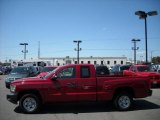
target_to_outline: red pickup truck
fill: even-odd
[[[160,85],[160,73],[154,72],[150,70],[150,66],[148,65],[133,65],[128,69],[130,70],[124,70],[123,73],[125,76],[141,76],[148,77],[150,80],[152,87],[155,87]]]
[[[152,95],[152,90],[150,90],[150,86],[149,79],[145,77],[134,77],[136,78],[125,76],[110,76],[110,75],[102,77],[96,77],[96,71],[94,65],[88,64],[74,64],[72,65],[67,65],[59,67],[47,75],[43,78],[33,77],[29,78],[25,78],[15,81],[11,82],[10,89],[11,93],[6,96],[7,100],[15,104],[19,101],[19,105],[23,112],[29,113],[33,113],[39,111],[42,105],[48,103],[74,102],[85,102],[89,101],[90,102],[109,101],[113,101],[114,106],[119,110],[128,110],[132,106],[133,98],[143,98]]]

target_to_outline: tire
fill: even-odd
[[[123,92],[118,94],[114,97],[113,103],[116,109],[120,110],[121,111],[125,111],[131,108],[131,107],[133,103],[133,98],[132,97],[129,93]]]
[[[22,96],[19,102],[19,105],[23,112],[26,113],[35,113],[39,111],[41,107],[41,102],[38,96],[37,96],[33,94],[26,94]]]

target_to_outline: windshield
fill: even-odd
[[[29,68],[27,67],[16,67],[18,68],[14,68],[11,72],[10,74],[24,74],[29,73]]]
[[[140,66],[136,68],[139,70],[137,71],[142,72],[149,72],[150,70],[149,66]]]
[[[55,69],[57,67],[47,67],[43,68],[44,69],[40,72],[49,72]]]
[[[53,71],[52,71],[47,74],[44,78],[48,78],[51,74],[55,73],[55,71],[60,67],[55,68]]]

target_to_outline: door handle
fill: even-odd
[[[87,90],[90,89],[95,89],[95,86],[83,86],[83,89]]]
[[[67,83],[67,86],[71,88],[75,88],[76,87],[76,83],[74,82],[70,82],[72,83]]]

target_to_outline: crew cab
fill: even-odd
[[[10,89],[11,93],[6,96],[7,100],[15,104],[19,103],[20,108],[23,112],[30,113],[38,112],[43,104],[49,103],[53,103],[84,102],[92,102],[113,101],[113,105],[119,110],[127,110],[132,107],[133,98],[143,98],[152,95],[152,90],[150,90],[150,86],[149,79],[145,77],[115,76],[110,75],[102,77],[96,77],[96,71],[94,65],[90,64],[72,64],[63,66],[57,68],[42,78],[34,77],[29,78],[25,78],[11,82]]]
[[[144,76],[149,78],[151,83],[152,87],[157,86],[159,86],[160,84],[160,73],[154,72],[150,70],[150,66],[148,65],[132,65],[129,70],[125,70],[123,73],[124,75],[129,76]]]

